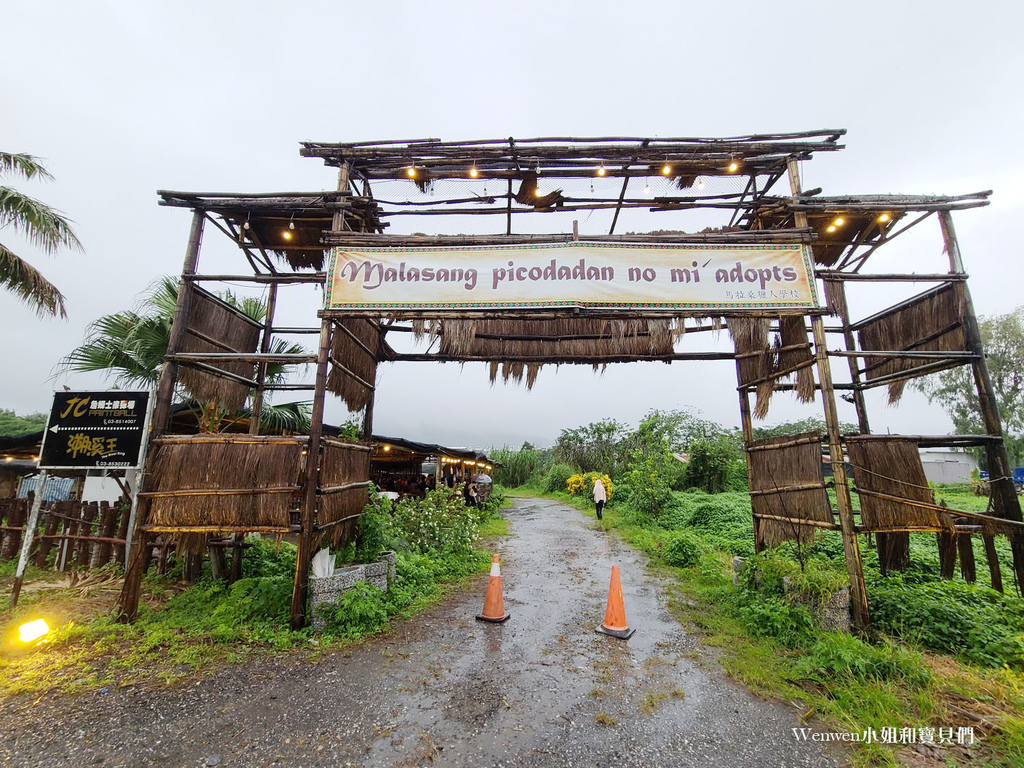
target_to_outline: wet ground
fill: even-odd
[[[204,766],[594,766],[833,766],[843,761],[822,751],[821,743],[795,740],[792,729],[802,725],[792,707],[760,700],[726,678],[710,655],[668,614],[659,581],[645,575],[642,558],[576,510],[549,500],[521,499],[507,512],[512,534],[499,544],[506,609],[512,618],[502,625],[475,621],[482,607],[486,576],[435,609],[401,625],[382,638],[323,656],[317,661],[281,659],[234,666],[191,686],[158,691],[131,689],[48,702],[0,714],[0,759],[13,766]],[[620,568],[627,620],[637,633],[625,641],[594,633],[603,618],[612,564]]]

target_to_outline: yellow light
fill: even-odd
[[[887,213],[883,213],[878,217],[878,221],[881,223],[885,223],[889,221],[890,217]]]
[[[535,196],[537,197],[541,197],[542,195],[542,193],[538,186],[535,190]]]
[[[406,173],[409,178],[415,178],[417,174],[416,168],[413,166],[407,167]]]
[[[5,457],[5,461],[8,462],[9,462],[13,461],[13,457],[7,456],[9,457]]]
[[[728,171],[732,173],[737,171],[739,167],[738,163],[736,161],[732,161],[728,167]]]
[[[606,171],[605,167],[602,165],[598,168],[597,173],[597,175],[602,177],[606,175]]]
[[[479,173],[478,169],[474,166],[472,166],[469,171],[469,176],[472,178],[477,178],[479,174]]]
[[[391,446],[387,445],[383,446],[383,451],[385,451],[386,452],[391,450]]]
[[[45,620],[40,619],[21,625],[18,629],[19,637],[22,642],[30,643],[46,635],[50,629]]]
[[[836,231],[836,227],[835,225],[831,225],[827,228],[827,232],[831,233]]]
[[[837,217],[834,222],[834,226],[838,227],[844,225],[845,221],[842,217]]]
[[[663,175],[668,176],[672,173],[672,168],[670,164],[666,163],[663,167],[661,171]]]
[[[282,231],[282,235],[285,240],[289,240],[292,239],[292,233],[287,230]]]

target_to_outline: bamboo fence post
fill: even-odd
[[[75,568],[87,568],[89,564],[94,535],[92,525],[98,514],[98,505],[95,501],[83,504],[82,515],[82,523],[79,530],[79,537],[76,543],[75,552]]]
[[[325,317],[321,324],[321,329],[317,365],[316,381],[304,478],[304,488],[301,512],[301,523],[291,609],[290,624],[293,630],[301,629],[305,625],[308,582],[318,494],[320,447],[329,355],[333,322]]]
[[[61,519],[56,515],[51,512],[48,513],[43,536],[40,541],[34,563],[39,568],[45,568],[49,554],[53,546],[57,530]],[[56,506],[62,504],[65,502],[59,502]]]
[[[740,361],[736,360],[738,390],[742,431],[746,449],[745,454],[748,489],[753,487],[753,482],[750,455],[750,447],[753,441],[753,432],[751,412],[749,400],[749,394],[741,379],[740,372]],[[759,520],[757,516],[752,517],[755,545],[755,552],[760,552],[764,549],[760,531]]]
[[[956,534],[956,542],[960,558],[961,574],[965,582],[972,583],[976,583],[976,563],[973,548],[971,535],[967,533]]]
[[[23,582],[24,573],[26,568],[39,514],[43,501],[48,473],[46,469],[42,469],[37,477],[36,490],[32,505],[25,524],[22,538],[18,564],[16,568],[15,577],[10,600],[10,605],[13,609],[17,604]]]
[[[147,520],[150,503],[144,500],[140,503],[136,492],[136,514],[130,522],[126,544],[126,554],[127,560],[125,580],[118,604],[118,621],[132,622],[136,616],[143,571],[144,551],[147,547],[145,534],[143,530]],[[167,353],[171,355],[178,351],[185,334],[188,314],[194,287],[189,277],[196,273],[200,253],[205,216],[205,212],[197,207],[194,213],[182,274],[178,289],[178,299],[169,339]],[[165,430],[169,415],[178,365],[172,360],[166,360],[161,374],[149,427],[149,439],[159,437]],[[151,490],[152,480],[147,475],[143,464],[139,491]],[[136,539],[137,545],[132,549],[131,539]]]
[[[830,456],[837,497],[837,511],[840,524],[850,587],[851,607],[853,626],[862,633],[870,628],[870,617],[862,564],[856,533],[850,492],[845,467],[845,459],[839,433],[839,423],[823,321],[820,315],[812,315],[811,322],[825,419],[830,449]],[[797,196],[801,190],[798,161],[790,157],[787,167],[792,195]],[[808,227],[807,213],[796,212],[794,216],[796,227]]]
[[[10,505],[7,520],[7,527],[11,529],[4,532],[3,539],[3,544],[0,548],[0,559],[9,560],[18,552],[21,539],[21,532],[13,529],[23,526],[29,507],[27,500],[17,499]],[[33,498],[39,495],[38,489]]]
[[[90,569],[98,568],[110,561],[112,546],[108,539],[112,538],[116,521],[117,509],[104,500],[100,505],[101,514],[98,535],[101,540],[94,548],[89,565]]]
[[[986,445],[995,515],[1020,522],[1023,518],[1020,505],[1012,479],[1012,472],[1006,450],[998,407],[985,357],[979,328],[970,292],[965,282],[960,287],[964,310],[963,330],[968,350],[976,354],[972,366],[986,433],[1000,438]],[[938,215],[951,272],[962,273],[964,269],[951,213],[943,209]],[[1024,590],[1024,535],[1017,533],[1009,536],[1018,591]],[[993,556],[995,551],[986,547],[986,553],[993,586],[1001,581],[998,558]]]

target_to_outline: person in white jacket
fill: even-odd
[[[596,512],[598,520],[602,519],[603,508],[607,500],[607,495],[603,484],[600,478],[596,478],[593,490],[593,497],[596,504]]]

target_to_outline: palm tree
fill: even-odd
[[[10,227],[50,255],[64,247],[82,251],[82,245],[72,230],[70,222],[58,212],[43,203],[6,186],[0,185],[0,228]],[[39,317],[54,316],[67,317],[63,294],[26,261],[0,242],[0,286],[10,290],[35,309]],[[53,180],[52,176],[37,158],[31,155],[0,152],[0,177],[14,173],[26,180]]]
[[[168,347],[172,322],[177,303],[178,285],[171,277],[163,277],[140,300],[137,310],[128,310],[102,316],[88,326],[85,341],[61,360],[61,369],[83,372],[106,371],[117,385],[151,387],[158,382],[164,357]],[[307,403],[292,403],[273,405],[264,402],[259,423],[264,430],[308,432],[310,413]],[[218,431],[233,422],[251,416],[251,410],[247,407],[233,414],[225,414],[212,403],[198,403],[182,390],[178,394],[181,401],[194,411],[203,431]],[[258,322],[265,318],[266,306],[257,299],[236,297],[228,291],[220,297]],[[269,351],[275,354],[300,354],[306,351],[301,346],[276,340]],[[267,364],[266,381],[275,384],[283,379],[287,369],[286,364]]]

